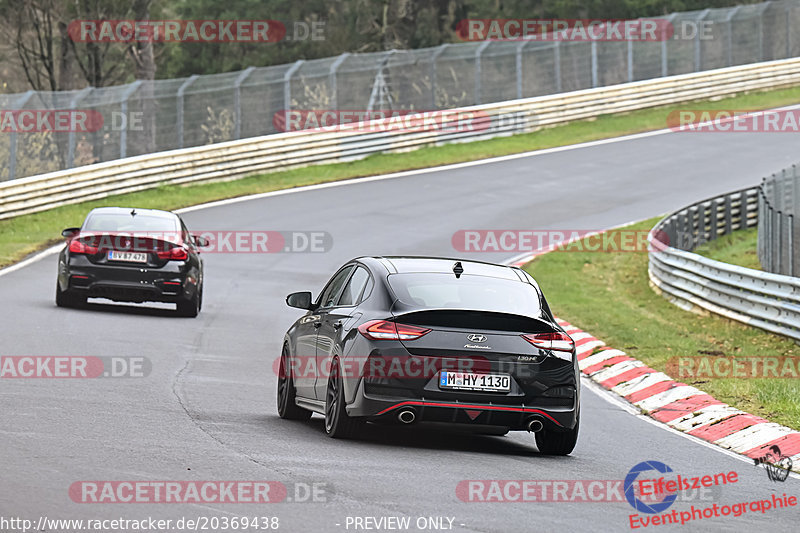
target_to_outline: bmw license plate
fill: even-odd
[[[510,392],[510,375],[506,374],[481,374],[460,372],[442,371],[440,374],[440,380],[439,384],[441,389],[464,390],[468,390],[492,392]]]
[[[134,252],[116,251],[112,250],[108,252],[108,260],[113,261],[121,261],[130,262],[147,263],[147,253],[138,252]]]

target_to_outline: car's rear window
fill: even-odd
[[[177,219],[171,217],[155,216],[143,214],[136,214],[134,217],[127,213],[99,213],[91,214],[84,224],[83,231],[104,232],[175,232],[179,230],[178,226]]]
[[[526,316],[539,316],[541,312],[539,294],[533,286],[523,282],[483,276],[462,275],[458,280],[454,274],[438,273],[402,273],[388,275],[389,285],[397,298],[405,305],[421,309],[468,309],[516,314]]]

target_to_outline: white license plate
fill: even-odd
[[[468,390],[472,390],[494,392],[506,392],[510,391],[510,383],[511,377],[507,374],[481,374],[460,372],[442,371],[440,374],[440,380],[439,384],[441,389]]]
[[[130,262],[147,263],[147,253],[137,252],[113,251],[113,250],[108,252],[108,260],[113,261],[121,261]]]

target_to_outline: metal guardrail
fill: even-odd
[[[800,84],[800,58],[793,58],[578,91],[464,108],[459,111],[473,111],[476,117],[473,130],[450,132],[441,129],[393,129],[374,131],[352,124],[329,129],[299,131],[132,157],[0,183],[0,220],[64,205],[157,187],[161,185],[236,179],[259,173],[283,170],[306,165],[349,161],[380,152],[403,151],[446,142],[476,140],[531,131],[543,127],[596,116],[732,94],[744,91],[791,86]]]
[[[734,231],[758,225],[760,187],[752,187],[698,202],[665,217],[650,231],[649,240],[651,244],[648,271],[652,286],[677,305],[688,310],[704,310],[800,341],[800,279],[746,268],[713,260],[691,253],[698,245]]]
[[[758,257],[763,269],[773,273],[800,277],[800,244],[795,245],[795,240],[800,234],[800,217],[796,217],[796,211],[800,205],[800,176],[796,164],[762,180],[759,191]]]

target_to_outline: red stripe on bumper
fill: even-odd
[[[455,403],[434,402],[412,401],[404,401],[381,411],[376,415],[382,415],[389,411],[405,406],[437,407],[486,410],[531,413],[541,414],[546,417],[557,425],[563,426],[548,413],[538,409],[504,406],[495,406]]]

